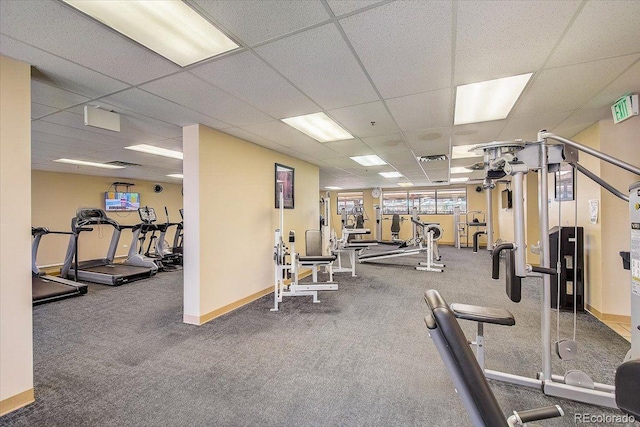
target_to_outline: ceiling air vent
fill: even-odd
[[[431,181],[435,184],[447,183],[449,181],[443,180],[434,180],[436,181]]]
[[[130,167],[141,166],[140,164],[123,161],[111,161],[106,163],[107,164],[113,165],[115,166]]]
[[[429,155],[421,156],[417,157],[417,160],[421,162],[440,161],[448,160],[446,154],[442,154],[440,155]]]

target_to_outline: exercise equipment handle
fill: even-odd
[[[500,256],[501,252],[505,250],[515,250],[515,244],[510,242],[506,242],[498,245],[494,247],[491,254],[492,258],[492,279],[499,280],[499,276]]]
[[[536,266],[532,266],[531,269],[532,272],[536,272],[538,273],[552,275],[556,275],[557,273],[557,271],[553,269],[549,268],[542,267]]]
[[[514,414],[518,416],[521,422],[524,423],[546,419],[560,417],[564,415],[564,411],[557,405],[535,409],[519,412],[514,412]]]

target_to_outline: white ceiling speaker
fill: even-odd
[[[164,187],[163,186],[159,184],[155,184],[154,187],[154,192],[157,193],[161,193],[164,189]]]
[[[84,123],[85,125],[108,130],[118,132],[120,132],[120,115],[116,113],[102,109],[97,106],[84,105]]]

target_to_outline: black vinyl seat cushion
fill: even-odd
[[[450,307],[457,318],[479,322],[486,323],[508,326],[515,326],[515,318],[509,311],[502,309],[456,303],[452,303]]]
[[[616,403],[621,410],[626,413],[632,415],[637,419],[640,419],[640,359],[634,359],[626,362],[619,366],[616,372],[615,382],[616,394]]]
[[[298,261],[302,264],[309,263],[313,264],[318,263],[329,263],[335,261],[337,257],[334,255],[330,255],[332,256],[300,256]]]

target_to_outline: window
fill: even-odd
[[[457,189],[443,189],[437,190],[437,208],[436,210],[438,214],[453,214],[453,210],[455,206],[460,206],[460,213],[466,213],[467,209],[467,204],[466,189],[462,188]]]
[[[436,214],[436,190],[422,190],[416,191],[409,192],[410,207],[410,211],[413,212],[413,208],[416,207],[418,208],[418,214]]]
[[[460,206],[461,213],[466,213],[467,209],[467,194],[465,188],[449,188],[445,189],[432,189],[408,191],[384,191],[382,199],[383,209],[382,213],[387,215],[394,214],[412,214],[415,206],[418,210],[418,214],[434,215],[437,214],[441,215],[452,214],[454,206]]]
[[[364,193],[361,191],[357,192],[349,192],[337,193],[337,213],[341,214],[343,209],[346,209],[347,212],[353,212],[354,207],[359,207],[363,206],[364,197]]]
[[[408,200],[406,191],[390,191],[388,192],[383,192],[382,201],[383,209],[382,214],[408,214]]]

